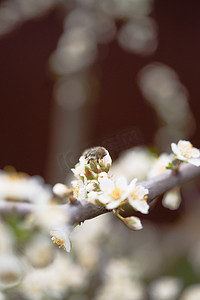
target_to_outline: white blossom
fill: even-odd
[[[118,207],[121,203],[123,201],[127,198],[126,197],[127,182],[126,178],[121,176],[115,181],[109,178],[99,178],[100,188],[100,189],[102,192],[99,196],[99,198],[98,198],[101,203],[105,204],[107,209],[113,209]]]
[[[192,164],[196,166],[200,166],[200,151],[192,145],[189,141],[181,140],[177,143],[179,144],[172,143],[171,146],[173,152],[179,160],[187,162]]]
[[[136,178],[132,180],[128,187],[127,191],[129,204],[137,211],[138,211],[144,214],[147,214],[149,209],[149,205],[146,200],[147,200],[147,194],[149,193],[148,189],[144,188],[142,185],[138,185],[136,186],[137,179]]]

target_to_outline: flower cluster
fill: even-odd
[[[144,186],[137,184],[137,178],[132,179],[129,184],[125,176],[116,177],[109,173],[112,161],[108,151],[102,147],[95,147],[85,151],[79,159],[79,161],[72,170],[73,173],[76,179],[71,182],[72,186],[72,189],[68,189],[65,185],[59,184],[55,185],[53,189],[54,194],[60,197],[66,197],[70,195],[71,199],[76,199],[80,201],[87,201],[92,204],[105,206],[107,210],[112,210],[115,215],[128,227],[133,230],[138,230],[143,227],[139,218],[133,216],[124,218],[121,214],[123,210],[122,205],[129,204],[134,210],[144,214],[147,214],[149,210],[149,205],[147,201],[149,191]],[[192,144],[188,141],[180,140],[178,144],[172,143],[171,145],[173,153],[169,155],[164,153],[157,159],[152,167],[147,174],[147,178],[151,179],[156,176],[163,174],[168,169],[173,170],[176,174],[182,162],[187,162],[196,166],[200,166],[200,151],[192,146]],[[179,207],[181,200],[180,189],[174,188],[174,189],[166,193],[162,202],[165,207],[173,210]],[[65,232],[66,236],[58,234],[59,231],[55,231],[51,233],[53,242],[64,248],[66,251],[70,251],[70,243],[67,237],[69,233]]]
[[[119,219],[123,221],[126,226],[133,230],[137,230],[142,229],[142,225],[140,219],[133,216],[125,218],[120,215],[120,207],[125,204],[128,204],[135,210],[147,215],[149,209],[149,205],[147,202],[148,189],[147,189],[141,185],[136,184],[137,178],[134,179],[128,184],[127,180],[125,176],[120,176],[114,180],[109,172],[112,162],[109,152],[104,147],[96,147],[85,151],[79,159],[79,161],[72,170],[76,179],[71,182],[73,188],[72,192],[74,198],[80,201],[87,201],[92,204],[105,206],[109,210],[113,210],[113,212]],[[70,251],[70,245],[68,240],[62,236],[61,239],[56,232],[52,233],[52,240],[67,251]],[[66,196],[69,189],[64,185],[58,184],[54,186],[53,191],[57,196]]]
[[[148,190],[140,185],[136,185],[137,179],[133,179],[128,185],[127,180],[123,175],[119,177],[115,180],[109,175],[109,171],[112,161],[110,156],[107,150],[105,150],[106,154],[100,159],[94,158],[88,161],[84,156],[80,156],[79,162],[72,171],[77,179],[72,182],[73,190],[73,194],[76,199],[81,200],[87,199],[91,203],[97,205],[104,205],[108,209],[112,210],[117,208],[126,203],[128,203],[137,211],[139,211],[145,214],[148,213],[149,206],[147,202],[147,198]]]

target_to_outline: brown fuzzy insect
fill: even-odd
[[[84,157],[88,162],[89,163],[90,161],[97,160],[99,163],[99,160],[103,158],[106,154],[107,156],[107,152],[105,148],[100,146],[96,146],[98,147],[95,147],[85,150],[82,155],[84,156]]]

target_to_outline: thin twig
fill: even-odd
[[[200,176],[200,167],[195,166],[183,163],[180,168],[176,175],[172,170],[166,170],[165,173],[147,181],[139,182],[138,185],[142,185],[149,190],[148,201],[149,205],[157,196],[161,195],[176,186],[180,186],[196,177]],[[75,223],[83,222],[85,220],[93,218],[104,213],[109,212],[105,207],[99,206],[95,206],[90,204],[86,201],[82,201],[84,202],[79,202],[77,206],[73,207],[73,205],[68,204],[68,210],[70,213],[72,222]]]
[[[142,185],[149,190],[148,201],[149,204],[158,196],[166,192],[172,188],[176,186],[180,186],[189,181],[200,175],[200,167],[196,167],[188,164],[183,163],[180,167],[176,175],[170,170],[166,170],[165,173],[150,180],[137,183],[140,185]],[[65,204],[60,206],[61,209],[66,211],[71,217],[71,223],[79,223],[84,221],[88,219],[91,219],[99,215],[109,212],[104,206],[96,206],[91,204],[87,202],[87,199],[82,201],[75,201],[72,203]],[[14,202],[4,200],[0,200],[0,214],[6,214],[9,212],[15,212],[20,215],[25,216],[33,211],[34,204],[25,203],[16,201]]]

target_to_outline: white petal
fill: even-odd
[[[100,185],[100,189],[105,192],[111,193],[114,189],[115,188],[114,183],[111,179],[103,178],[101,179],[100,177],[99,181]]]
[[[176,144],[175,143],[171,143],[171,148],[174,154],[178,156],[179,154],[180,156],[180,152]]]
[[[116,186],[123,190],[124,192],[126,190],[128,185],[127,184],[127,179],[123,176],[119,176],[121,177],[117,178],[116,182]]]
[[[200,157],[200,153],[199,149],[193,147],[191,150],[191,154],[192,158],[199,158]]]
[[[136,183],[138,179],[136,178],[134,178],[130,183],[127,188],[127,195],[131,193],[136,187]]]
[[[129,199],[129,202],[132,207],[136,210],[144,214],[148,214],[149,206],[147,202],[146,201],[136,200]]]
[[[87,193],[85,188],[80,188],[79,193],[77,199],[77,200],[81,201],[85,199],[86,197],[86,195]]]
[[[179,147],[183,148],[188,147],[186,148],[190,147],[189,148],[193,145],[188,141],[184,140],[180,140],[177,145],[178,147],[179,149]]]
[[[98,198],[101,203],[105,204],[109,203],[110,199],[110,197],[106,194],[104,193],[100,195],[99,198]]]
[[[188,162],[198,167],[199,165],[200,167],[200,158],[190,158],[192,159],[188,159]]]
[[[109,163],[110,166],[112,164],[112,160],[110,156],[108,151],[106,149],[107,155],[104,156],[102,160],[102,162],[106,167]]]
[[[79,187],[80,188],[84,186],[82,181],[80,180],[75,180],[71,181],[72,186],[75,188],[75,187]]]
[[[100,172],[98,176],[98,180],[101,179],[105,178],[103,179],[107,178],[106,179],[108,178],[108,174],[105,172]]]
[[[81,156],[79,159],[80,165],[86,166],[85,165],[87,164],[87,160],[83,157],[85,156]]]
[[[134,178],[130,183],[129,185],[134,188],[138,179],[136,178]]]
[[[118,201],[113,201],[107,204],[106,207],[108,209],[114,209],[118,207],[121,202],[121,200],[116,200]]]

